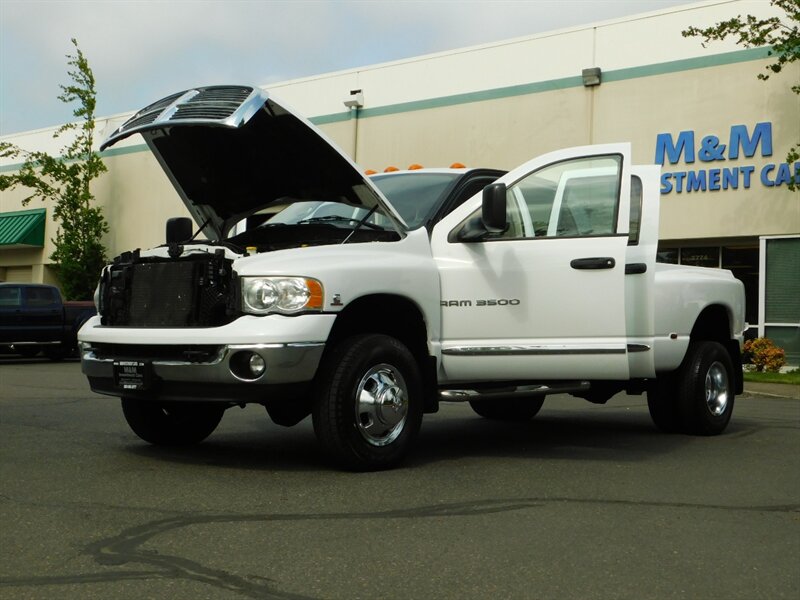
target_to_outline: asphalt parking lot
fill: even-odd
[[[739,397],[732,422],[724,435],[713,438],[662,435],[652,427],[643,397],[618,396],[602,407],[566,396],[548,398],[540,415],[527,424],[496,424],[475,416],[467,405],[446,404],[438,414],[427,416],[415,451],[404,468],[382,473],[351,474],[330,469],[319,454],[309,420],[289,429],[274,426],[260,407],[228,410],[218,430],[202,445],[187,449],[159,449],[143,443],[128,430],[116,400],[91,394],[76,362],[0,359],[0,598],[267,598],[271,599],[434,598],[612,598],[775,599],[800,597],[800,406],[797,387],[762,388]]]

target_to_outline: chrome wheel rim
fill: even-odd
[[[705,379],[705,393],[706,403],[711,414],[716,417],[722,415],[726,410],[730,397],[728,376],[727,371],[722,363],[717,361],[711,364],[707,372]]]
[[[408,412],[408,392],[406,383],[401,373],[394,367],[388,364],[379,364],[368,370],[359,382],[356,393],[356,424],[360,434],[370,444],[376,446],[386,446],[398,438],[403,430]]]

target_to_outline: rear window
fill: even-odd
[[[43,287],[31,287],[25,289],[25,297],[26,305],[30,307],[46,307],[58,305],[58,297],[55,289]]]
[[[0,287],[0,307],[21,307],[21,288],[10,286],[8,287]]]

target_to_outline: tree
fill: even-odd
[[[766,73],[759,73],[758,78],[762,80],[768,80],[772,74],[778,74],[788,65],[800,59],[800,0],[770,0],[770,4],[778,7],[785,12],[785,18],[775,16],[765,19],[759,19],[752,15],[748,15],[744,18],[740,15],[706,28],[690,27],[681,32],[684,37],[703,37],[703,47],[712,40],[723,40],[730,36],[738,36],[736,43],[747,48],[770,46],[769,55],[775,60],[765,67]],[[790,164],[800,159],[800,142],[789,150],[786,160]],[[788,187],[793,190],[800,190],[799,182],[791,182]],[[790,89],[796,94],[800,94],[800,84],[796,83]]]
[[[71,82],[67,85],[60,85],[62,92],[57,98],[65,103],[79,103],[72,113],[79,121],[66,124],[57,129],[52,137],[57,138],[69,132],[71,141],[62,148],[60,156],[56,157],[41,151],[28,151],[6,142],[0,143],[0,156],[24,160],[18,172],[11,175],[0,175],[0,192],[22,186],[33,192],[22,201],[25,206],[34,198],[53,201],[53,216],[59,227],[54,240],[55,250],[50,256],[66,297],[72,299],[91,299],[100,271],[107,261],[101,236],[108,231],[108,225],[99,207],[93,206],[94,197],[90,189],[91,182],[107,170],[98,153],[93,150],[96,96],[94,75],[86,59],[74,38],[75,55],[67,54]]]

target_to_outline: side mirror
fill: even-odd
[[[483,189],[482,204],[482,218],[483,224],[487,231],[491,233],[500,233],[506,230],[507,224],[507,192],[506,185],[502,183],[494,183],[487,186]]]
[[[166,225],[166,243],[168,244],[186,242],[192,237],[192,220],[187,217],[175,217],[167,220]]]

